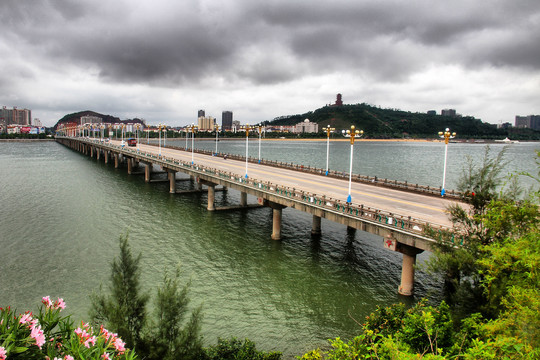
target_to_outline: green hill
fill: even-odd
[[[338,106],[327,106],[302,114],[279,117],[265,124],[272,125],[293,125],[306,119],[319,124],[319,130],[328,125],[337,129],[348,129],[353,124],[358,129],[364,130],[365,136],[371,138],[401,138],[405,137],[418,138],[436,138],[438,132],[448,128],[453,132],[458,133],[460,138],[492,139],[502,139],[506,137],[517,140],[540,139],[540,132],[527,129],[497,129],[496,125],[489,124],[470,116],[455,116],[429,115],[425,113],[416,113],[395,109],[384,109],[363,103],[359,104]]]

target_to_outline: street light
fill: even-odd
[[[258,162],[260,165],[261,159],[261,143],[262,129],[262,125],[259,125],[258,128],[259,139],[258,156]]]
[[[158,126],[159,140],[159,156],[161,156],[161,132],[164,127],[165,129],[165,125],[160,123]]]
[[[137,140],[137,148],[138,152],[140,150],[139,147],[139,130],[141,125],[140,124],[136,124],[135,126],[136,130]]]
[[[194,132],[197,130],[197,126],[196,126],[192,123],[190,127],[192,135],[192,166],[194,163]]]
[[[100,126],[100,141],[103,142],[104,134],[105,125],[102,123]]]
[[[217,124],[215,124],[216,137],[215,144],[215,152],[214,156],[218,155],[217,154],[218,146],[218,141],[219,125]]]
[[[245,130],[246,134],[246,156],[245,177],[247,180],[248,176],[248,146],[249,132],[252,128],[248,125],[250,124],[246,124],[246,125],[241,127],[241,130]]]
[[[360,138],[363,134],[363,130],[355,130],[355,126],[353,125],[352,125],[350,130],[344,131],[346,130],[342,130],[342,133],[345,134],[350,135],[350,141],[351,145],[350,152],[350,162],[349,181],[348,192],[347,203],[351,203],[352,200],[351,195],[352,170],[353,160],[353,149],[355,137],[356,137]]]
[[[121,127],[121,134],[122,138],[121,142],[121,146],[124,146],[125,145],[124,138],[124,134],[125,124],[122,124]]]
[[[329,145],[330,133],[334,131],[335,129],[336,128],[331,128],[330,125],[327,125],[326,129],[325,127],[325,130],[327,134],[327,150],[326,169],[326,176],[328,176],[329,168]]]
[[[439,137],[444,139],[445,141],[445,147],[444,162],[443,179],[441,192],[441,196],[445,196],[445,180],[446,174],[447,160],[447,156],[449,139],[451,139],[455,138],[456,134],[455,132],[451,133],[449,128],[446,128],[444,132],[442,132],[442,131],[438,133]]]
[[[186,137],[186,141],[185,150],[187,151],[188,146],[189,128],[190,127],[185,127]]]

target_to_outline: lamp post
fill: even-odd
[[[258,162],[260,165],[261,161],[261,143],[262,129],[262,125],[259,125],[258,128],[259,139],[258,156]]]
[[[330,125],[327,125],[326,129],[325,127],[325,130],[327,134],[327,150],[326,169],[326,176],[328,176],[329,170],[329,145],[330,133],[334,131],[335,129],[336,128],[331,128]]]
[[[350,129],[346,131],[342,130],[343,134],[351,135],[350,136],[350,141],[351,145],[350,150],[350,162],[349,181],[348,192],[347,203],[351,203],[352,200],[351,195],[352,170],[353,160],[353,149],[355,137],[356,137],[360,138],[363,134],[363,130],[356,130],[354,125],[352,125]]]
[[[451,139],[455,138],[456,134],[455,132],[451,133],[449,128],[446,128],[444,132],[442,132],[442,131],[438,133],[439,137],[444,139],[445,141],[444,165],[443,174],[443,179],[442,183],[441,196],[445,196],[445,180],[446,174],[447,160],[447,156],[449,139]]]
[[[196,126],[192,123],[190,127],[192,135],[192,166],[194,163],[194,132],[197,130],[197,126]]]
[[[162,128],[164,125],[163,126],[160,122],[160,124],[158,124],[158,128],[159,142],[159,151],[158,153],[160,157],[161,155],[161,134]]]
[[[185,128],[186,136],[186,142],[185,149],[187,152],[188,144],[188,139],[189,131],[189,127],[187,127]]]
[[[122,135],[121,145],[123,146],[125,145],[124,138],[124,134],[125,124],[122,124],[121,127],[121,137]]]
[[[100,127],[100,141],[103,142],[104,134],[105,125],[103,124],[101,124]]]
[[[248,176],[248,146],[249,132],[252,128],[248,125],[250,124],[246,124],[246,125],[241,127],[241,130],[245,130],[246,134],[246,156],[245,177],[247,180]]]
[[[140,150],[139,145],[139,134],[140,124],[136,124],[135,126],[136,130],[137,140],[137,148],[138,152]]]
[[[214,156],[216,156],[218,151],[218,140],[219,128],[220,128],[218,124],[215,124],[216,137],[215,144],[215,151]]]

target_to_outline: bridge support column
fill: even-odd
[[[170,186],[170,193],[176,193],[176,171],[170,170],[166,170],[168,171],[168,175]]]
[[[272,240],[281,240],[281,233],[282,213],[282,209],[286,207],[286,206],[271,202],[268,202],[268,206],[272,208],[273,210],[273,223],[272,234],[271,236]]]
[[[390,233],[384,240],[384,246],[389,249],[399,252],[403,254],[402,266],[401,281],[400,285],[398,289],[398,293],[405,296],[412,296],[414,291],[414,281],[415,271],[414,266],[416,262],[416,255],[424,251],[423,250],[401,243],[394,239]]]
[[[145,163],[145,182],[150,182],[151,179],[152,165],[151,163]]]
[[[215,209],[215,185],[213,184],[209,184],[207,185],[208,193],[208,199],[207,210],[210,211],[214,211]]]
[[[130,158],[128,158],[127,165],[127,171],[130,176],[132,173],[132,166],[133,164]]]
[[[247,193],[245,192],[241,192],[240,195],[240,206],[246,207],[247,205]]]
[[[99,161],[100,160],[101,150],[100,148],[95,149],[97,150],[97,152],[96,159]]]
[[[119,155],[118,153],[114,153],[114,164],[115,168],[118,168],[119,166]]]
[[[104,160],[105,164],[108,164],[109,156],[109,152],[108,150],[104,152]]]
[[[93,157],[94,155],[94,148],[92,145],[90,148],[90,157]]]
[[[312,236],[320,236],[321,234],[321,217],[316,215],[313,215],[313,217],[311,233]]]

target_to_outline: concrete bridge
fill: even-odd
[[[311,232],[313,236],[321,236],[321,219],[323,218],[345,225],[350,228],[368,232],[381,236],[386,249],[403,253],[401,281],[398,292],[403,295],[412,295],[414,286],[414,266],[417,254],[425,250],[429,251],[436,241],[424,233],[427,228],[438,230],[449,230],[452,225],[446,214],[447,207],[456,201],[415,192],[372,185],[368,183],[354,182],[351,187],[352,203],[347,203],[348,181],[313,173],[255,163],[176,149],[140,144],[136,147],[121,146],[119,141],[103,142],[99,140],[79,137],[57,137],[56,141],[75,150],[108,163],[113,162],[116,169],[124,163],[129,174],[135,174],[135,170],[143,166],[145,182],[152,182],[158,167],[167,174],[170,192],[176,193],[177,172],[187,174],[196,181],[199,191],[205,186],[208,193],[206,206],[208,211],[214,211],[253,207],[247,203],[247,194],[257,197],[258,205],[272,208],[273,224],[272,240],[281,240],[282,208],[289,207],[314,215]],[[240,192],[240,205],[233,207],[215,208],[215,191],[229,188]]]

